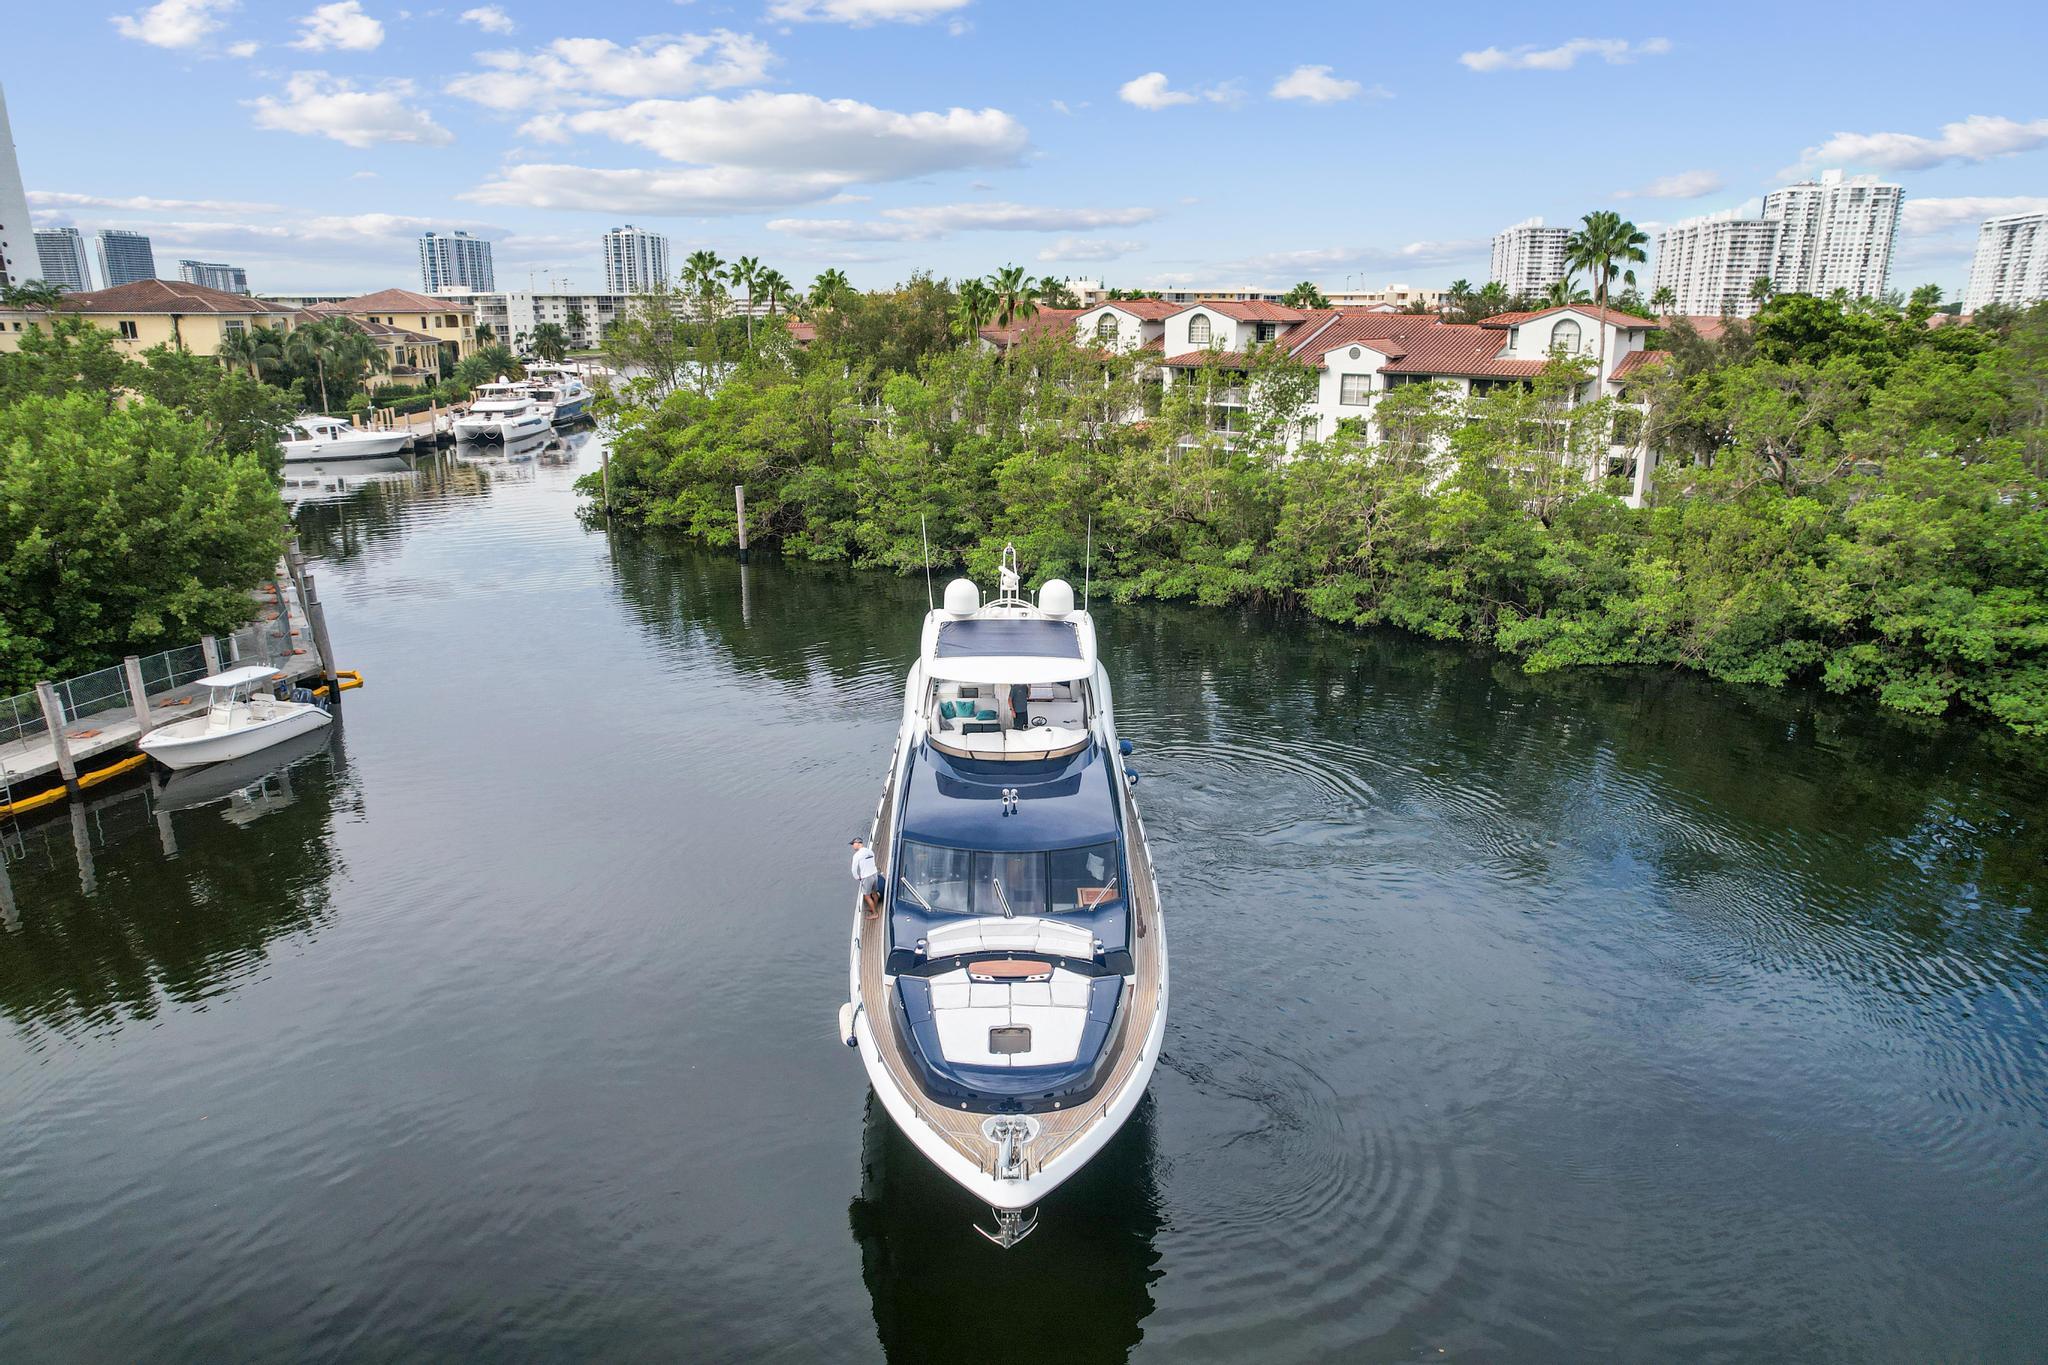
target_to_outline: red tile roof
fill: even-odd
[[[1187,305],[1173,303],[1162,299],[1146,298],[1110,300],[1096,306],[1113,308],[1147,321],[1159,321],[1184,309]]]
[[[1226,368],[1241,368],[1249,364],[1246,356],[1243,352],[1207,350],[1201,350],[1178,354],[1164,359],[1163,364],[1170,367],[1183,368],[1198,368],[1206,364],[1213,364]]]
[[[1466,378],[1506,377],[1528,378],[1540,373],[1545,361],[1500,359],[1503,342],[1498,330],[1479,325],[1436,322],[1430,326],[1404,334],[1397,339],[1404,353],[1382,365],[1382,372],[1436,375]]]
[[[1687,322],[1700,337],[1707,340],[1713,340],[1721,336],[1726,330],[1730,319],[1717,315],[1667,315],[1658,319],[1658,327],[1668,328],[1681,321]]]
[[[1299,323],[1307,315],[1301,310],[1262,301],[1198,300],[1196,302],[1176,307],[1173,311],[1177,313],[1197,308],[1203,308],[1240,321],[1269,321]]]
[[[1946,326],[1971,325],[1974,321],[1974,314],[1965,313],[1959,314],[1933,313],[1926,319],[1926,326],[1932,329]]]
[[[979,336],[1000,348],[1008,348],[1024,338],[1058,331],[1063,328],[1071,331],[1074,319],[1090,309],[1065,309],[1040,307],[1032,315],[1014,320],[1010,327],[986,326],[978,329]]]
[[[788,335],[797,345],[808,345],[815,341],[817,333],[816,324],[806,321],[792,320],[787,323]]]
[[[1626,329],[1650,329],[1660,324],[1655,320],[1609,308],[1605,309],[1589,304],[1570,304],[1524,312],[1499,314],[1483,319],[1476,325],[1493,328],[1503,328],[1567,310],[1597,319],[1603,319],[1613,325]]]
[[[345,300],[337,307],[345,313],[421,313],[474,311],[474,301],[464,297],[434,297],[403,289],[394,288]]]
[[[1610,380],[1620,382],[1671,359],[1671,352],[1647,349],[1629,353],[1617,362],[1611,371]]]
[[[100,290],[63,294],[57,304],[58,311],[94,314],[165,314],[286,315],[295,311],[289,307],[267,303],[249,296],[178,281],[153,279],[133,282]]]

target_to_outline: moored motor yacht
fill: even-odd
[[[285,463],[333,463],[356,460],[395,458],[411,447],[412,434],[405,431],[381,431],[357,429],[346,421],[318,414],[306,414],[287,423],[285,438],[280,443]]]
[[[552,414],[536,400],[526,385],[501,376],[497,381],[477,386],[468,409],[454,420],[454,436],[460,442],[496,441],[507,442],[551,430]]]
[[[564,366],[535,365],[528,367],[528,389],[535,401],[549,409],[553,425],[558,427],[569,425],[587,416],[589,405],[595,394],[580,375]]]
[[[986,605],[972,581],[955,580],[925,622],[919,659],[908,674],[902,721],[870,840],[885,880],[881,912],[870,917],[856,898],[842,1039],[859,1050],[875,1093],[890,1117],[930,1162],[994,1209],[993,1241],[1009,1247],[1032,1231],[1040,1203],[1106,1145],[1139,1105],[1159,1055],[1167,1007],[1167,953],[1155,878],[1114,722],[1108,676],[1097,657],[1094,623],[1064,580],[1047,581],[1033,602],[1021,597],[1013,550],[1006,548],[999,595]]]
[[[196,685],[208,689],[208,705],[204,712],[154,728],[138,742],[139,749],[170,768],[180,770],[241,758],[329,724],[332,716],[318,702],[281,699],[262,689],[281,677],[278,669],[250,664],[198,679]]]

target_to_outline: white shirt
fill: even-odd
[[[864,845],[853,853],[851,867],[852,876],[858,881],[863,881],[868,877],[878,875],[878,869],[873,851]]]

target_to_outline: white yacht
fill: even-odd
[[[395,458],[411,447],[411,432],[354,429],[347,421],[312,413],[298,417],[287,424],[286,436],[280,443],[286,463],[335,463],[344,461]]]
[[[454,435],[459,442],[495,441],[508,442],[551,430],[553,422],[552,414],[537,401],[526,385],[500,376],[496,382],[477,386],[468,410],[454,420]]]
[[[549,409],[553,425],[559,427],[572,424],[588,415],[588,406],[596,394],[577,372],[565,366],[549,365],[528,366],[528,390],[536,401]]]
[[[870,840],[885,878],[882,910],[870,918],[855,895],[847,1004],[841,1007],[841,1039],[859,1050],[875,1093],[892,1120],[933,1165],[993,1208],[997,1244],[1010,1247],[1033,1230],[1039,1203],[1105,1147],[1140,1104],[1159,1056],[1168,998],[1167,949],[1148,845],[1130,790],[1137,780],[1121,761],[1131,750],[1115,731],[1108,676],[1097,658],[1094,624],[1064,580],[1047,581],[1033,603],[1020,595],[1014,550],[1006,547],[998,597],[985,605],[972,581],[955,579],[924,623],[920,656],[908,675],[902,721]]]
[[[176,771],[243,757],[328,725],[332,719],[326,708],[314,701],[286,700],[271,695],[266,686],[282,676],[272,667],[249,665],[199,679],[196,685],[208,688],[209,702],[206,711],[153,729],[137,743],[140,750]]]

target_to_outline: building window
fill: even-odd
[[[122,339],[135,340],[139,337],[138,325],[135,321],[123,319],[117,323],[118,333]]]
[[[1580,347],[1582,333],[1578,321],[1568,318],[1555,324],[1551,331],[1550,344],[1553,350],[1562,350],[1569,354],[1576,354]]]
[[[238,334],[246,330],[246,323],[239,319],[231,319],[224,322],[224,331],[229,334]]]
[[[1369,405],[1371,390],[1371,376],[1367,374],[1343,374],[1340,379],[1340,405]]]
[[[1255,325],[1255,341],[1262,343],[1272,341],[1277,334],[1278,324],[1270,322],[1260,322]]]
[[[1095,328],[1095,334],[1098,340],[1107,341],[1116,341],[1118,334],[1118,324],[1114,314],[1105,314],[1098,321]]]
[[[1206,315],[1197,314],[1189,323],[1189,345],[1199,347],[1208,346],[1212,341],[1212,329],[1210,321]]]

